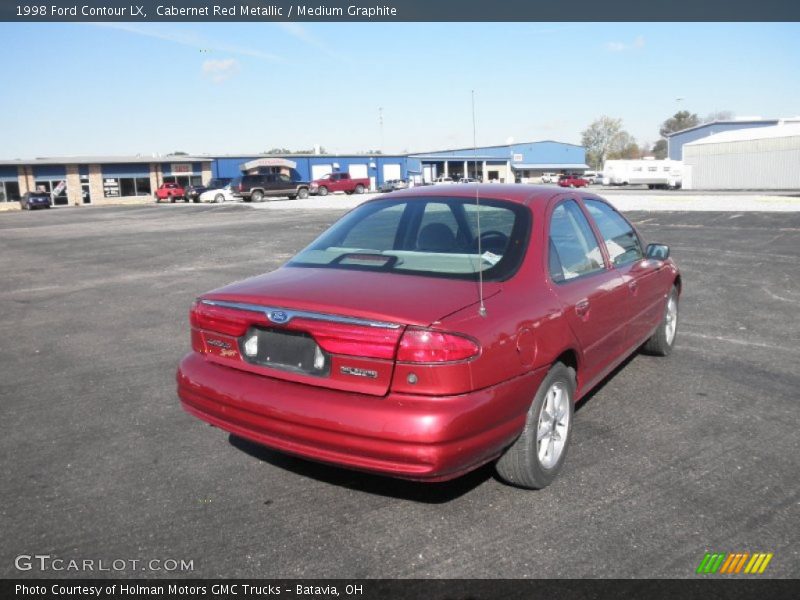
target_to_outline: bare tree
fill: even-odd
[[[622,120],[607,116],[603,116],[590,124],[588,128],[582,132],[582,145],[586,148],[587,156],[587,161],[594,169],[601,170],[606,159],[623,157],[630,153],[638,153],[638,148],[634,139],[628,132],[624,130]]]

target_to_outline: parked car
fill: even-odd
[[[185,188],[185,196],[188,202],[190,200],[196,203],[201,201],[200,196],[204,193],[210,190],[212,191],[224,189],[232,180],[232,178],[213,178],[205,185],[200,185],[196,186],[190,185]]]
[[[566,175],[559,176],[558,185],[561,187],[568,187],[573,188],[584,187],[588,186],[588,181],[582,177],[576,174],[570,174]]]
[[[172,203],[179,199],[183,199],[187,202],[190,202],[186,196],[184,187],[177,183],[165,182],[160,185],[155,192],[155,199],[157,204],[163,200],[168,200]]]
[[[590,184],[598,184],[602,182],[602,174],[595,171],[587,171],[583,173],[582,178],[586,180]]]
[[[32,192],[30,191],[23,194],[19,201],[21,209],[27,210],[31,210],[34,208],[52,208],[52,198],[50,192]]]
[[[468,177],[463,177],[458,180],[458,183],[476,183],[480,182],[477,179]]]
[[[451,184],[455,183],[453,179],[450,177],[439,177],[434,180],[434,184]]]
[[[230,184],[229,184],[221,188],[215,189],[208,189],[199,195],[197,202],[208,202],[221,203],[227,201],[233,201],[237,199],[232,190]]]
[[[349,173],[343,172],[332,172],[321,178],[313,180],[309,187],[309,193],[324,196],[328,194],[341,191],[350,194],[356,193],[361,194],[370,188],[370,178],[352,178]]]
[[[260,202],[266,197],[272,197],[285,196],[291,199],[298,198],[304,199],[309,197],[309,183],[295,180],[283,173],[247,175],[233,180],[231,184],[231,189],[235,198],[241,198],[246,202]]]
[[[414,188],[384,195],[358,206],[278,270],[202,294],[190,311],[192,350],[181,362],[177,374],[177,391],[184,409],[208,423],[270,448],[322,462],[414,480],[433,481],[452,479],[492,460],[504,481],[527,489],[548,486],[563,467],[572,432],[573,406],[639,347],[656,355],[670,355],[676,339],[681,278],[665,244],[646,244],[631,223],[602,198],[585,192],[555,193],[525,186],[482,184],[479,204],[473,187],[459,186]]]
[[[408,186],[408,181],[401,179],[392,179],[384,181],[379,187],[378,190],[380,192],[389,192],[402,189],[406,189]]]
[[[559,173],[546,172],[542,174],[541,179],[541,183],[556,183],[560,177]]]

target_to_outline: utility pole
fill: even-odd
[[[383,108],[379,106],[378,111],[379,116],[378,117],[380,132],[380,147],[379,149],[382,154],[384,153],[384,140],[383,117]]]

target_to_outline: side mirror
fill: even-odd
[[[646,259],[665,260],[669,259],[670,251],[669,246],[664,244],[651,243],[646,247],[645,254]]]

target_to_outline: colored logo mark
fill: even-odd
[[[762,574],[766,569],[773,556],[773,553],[746,553],[706,553],[696,571],[699,574]]]

